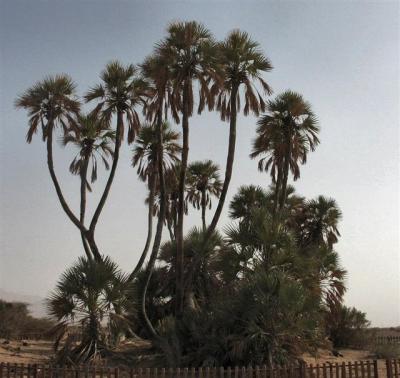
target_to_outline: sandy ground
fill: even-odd
[[[8,344],[4,344],[5,339],[0,339],[0,362],[4,362],[30,364],[42,364],[48,362],[51,357],[53,353],[52,347],[53,343],[50,341],[37,340],[27,341],[28,346],[24,346],[22,341],[12,341]]]
[[[0,339],[0,362],[31,364],[42,364],[48,362],[53,355],[52,342],[50,341],[37,340],[27,341],[28,345],[24,346],[22,341],[12,341],[8,344],[4,344],[4,339]],[[328,350],[318,350],[317,356],[306,354],[302,355],[307,364],[320,364],[328,362],[333,363],[339,363],[347,361],[370,360],[375,356],[368,351],[347,349],[339,349],[343,357],[336,357]],[[123,365],[127,363],[137,365],[147,364],[137,355],[142,355],[146,359],[145,355],[151,355],[150,351],[151,347],[149,342],[144,341],[142,342],[127,342],[119,348],[119,357],[114,362]],[[382,359],[379,363],[379,370],[385,370],[385,364]],[[133,354],[137,357],[131,360]]]

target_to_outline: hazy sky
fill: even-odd
[[[202,22],[221,40],[234,27],[245,30],[258,41],[273,64],[274,70],[264,76],[277,94],[289,88],[303,94],[311,103],[320,121],[321,144],[301,172],[301,179],[295,184],[299,193],[310,198],[322,194],[336,199],[344,214],[340,227],[342,237],[336,247],[348,272],[346,303],[366,312],[373,325],[400,325],[399,197],[399,2],[311,1],[211,1],[35,1],[1,0],[0,22],[1,59],[0,64],[1,180],[0,205],[0,287],[6,290],[44,296],[52,289],[61,272],[82,253],[79,233],[66,217],[59,204],[47,170],[45,147],[38,135],[30,146],[25,143],[27,124],[26,112],[13,109],[13,102],[17,95],[46,75],[64,72],[72,75],[81,94],[98,81],[98,74],[109,60],[118,59],[125,63],[140,63],[152,50],[153,45],[165,35],[166,26],[173,20],[197,20]],[[125,144],[112,190],[97,229],[98,245],[127,271],[134,267],[145,241],[146,230],[144,198],[147,192],[130,165],[132,147]],[[220,122],[218,114],[205,114],[191,119],[190,160],[211,158],[224,167],[227,148],[228,124]],[[239,117],[237,151],[229,200],[241,184],[270,185],[269,176],[257,173],[257,164],[248,158],[251,140],[255,133],[255,118]],[[74,151],[56,147],[55,166],[65,195],[76,212],[78,207],[79,179],[67,173]],[[200,213],[191,210],[187,222],[188,227],[200,223]],[[95,187],[103,189],[105,175],[103,171]],[[95,203],[99,195],[89,194],[89,202]],[[220,225],[228,223],[226,207]]]

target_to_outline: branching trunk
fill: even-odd
[[[100,200],[96,209],[94,213],[90,224],[89,231],[86,236],[93,253],[101,257],[95,242],[94,235],[95,229],[102,210],[109,194],[114,178],[119,158],[119,154],[121,142],[123,126],[123,112],[118,110],[117,117],[117,121],[116,136],[114,152],[113,161],[109,176],[104,190]]]
[[[47,139],[47,162],[51,178],[55,187],[58,198],[64,211],[75,226],[82,232],[86,233],[88,231],[81,222],[77,218],[70,209],[66,202],[55,174],[54,167],[52,145],[53,130],[52,127],[52,121],[49,121],[49,123],[47,126],[48,130]]]
[[[237,102],[238,84],[233,85],[230,98],[230,122],[229,143],[227,159],[226,164],[225,177],[223,186],[216,210],[213,217],[211,224],[208,228],[205,241],[212,235],[215,230],[222,212],[227,193],[229,186],[232,174],[235,151],[236,137],[237,106]]]
[[[153,215],[155,195],[155,190],[157,174],[153,173],[150,178],[149,187],[149,192],[148,215],[148,229],[146,242],[139,261],[130,276],[130,280],[134,279],[137,274],[141,269],[147,256],[148,251],[150,247],[153,231]]]
[[[181,158],[178,198],[178,218],[176,238],[177,249],[176,258],[176,293],[175,312],[178,317],[182,315],[183,311],[184,291],[183,287],[184,257],[184,251],[183,228],[185,204],[184,202],[186,173],[189,148],[189,121],[188,123],[189,113],[188,105],[189,97],[189,88],[187,80],[184,85],[182,121],[183,143]]]

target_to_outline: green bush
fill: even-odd
[[[54,323],[48,319],[42,318],[41,319],[32,317],[29,313],[27,306],[27,304],[18,302],[7,302],[0,299],[0,337],[5,338],[19,338],[31,334],[44,334],[50,330],[54,325]]]
[[[374,350],[374,354],[375,354],[377,358],[383,359],[387,359],[400,358],[400,345],[398,344],[381,344],[379,345],[375,345]]]

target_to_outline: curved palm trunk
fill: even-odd
[[[155,237],[150,258],[148,265],[148,273],[144,288],[142,295],[142,300],[141,304],[143,316],[148,329],[153,337],[158,341],[162,340],[155,330],[150,320],[147,315],[146,308],[146,296],[149,283],[154,270],[155,263],[161,242],[163,228],[165,215],[165,187],[162,156],[163,158],[163,145],[162,122],[162,103],[158,112],[157,126],[158,142],[157,148],[158,152],[158,174],[160,186],[160,206],[158,219]]]
[[[178,197],[178,217],[176,239],[177,244],[176,265],[176,292],[175,313],[179,318],[183,312],[184,290],[183,286],[184,284],[183,276],[184,268],[184,245],[183,234],[184,212],[185,205],[184,200],[185,185],[189,146],[189,120],[188,122],[189,114],[188,93],[189,89],[187,80],[184,86],[183,101],[182,124],[183,147],[182,147]]]
[[[88,156],[85,156],[84,165],[81,174],[81,181],[80,192],[81,196],[80,203],[80,220],[81,224],[84,224],[85,215],[86,207],[86,187],[87,173],[89,161]],[[91,260],[92,258],[92,253],[89,246],[84,234],[81,230],[81,237],[84,249],[88,259]]]
[[[101,256],[96,245],[94,237],[95,228],[96,226],[102,210],[109,194],[111,186],[113,182],[119,158],[119,154],[122,136],[121,134],[123,129],[123,112],[118,110],[117,117],[117,121],[116,136],[114,152],[113,161],[109,177],[102,195],[97,207],[94,213],[90,224],[89,231],[86,236],[93,253],[97,255],[101,258]]]
[[[156,175],[154,172],[151,176],[149,184],[149,193],[148,216],[148,230],[146,242],[139,261],[131,274],[129,278],[134,279],[137,274],[141,269],[147,256],[147,255],[151,242],[153,230],[153,212],[155,196]]]
[[[201,199],[202,217],[202,222],[203,232],[207,231],[206,230],[206,193],[204,188],[201,193]]]
[[[63,195],[54,170],[53,153],[52,148],[53,126],[53,122],[50,120],[47,126],[48,130],[47,139],[47,163],[51,178],[55,187],[58,198],[64,211],[72,222],[81,232],[85,233],[88,231],[81,222],[77,218],[70,209]]]
[[[237,104],[238,85],[233,85],[230,98],[230,122],[229,143],[224,182],[223,186],[216,210],[211,223],[207,230],[206,240],[210,237],[216,228],[223,208],[229,186],[232,174],[235,151],[236,137]]]

